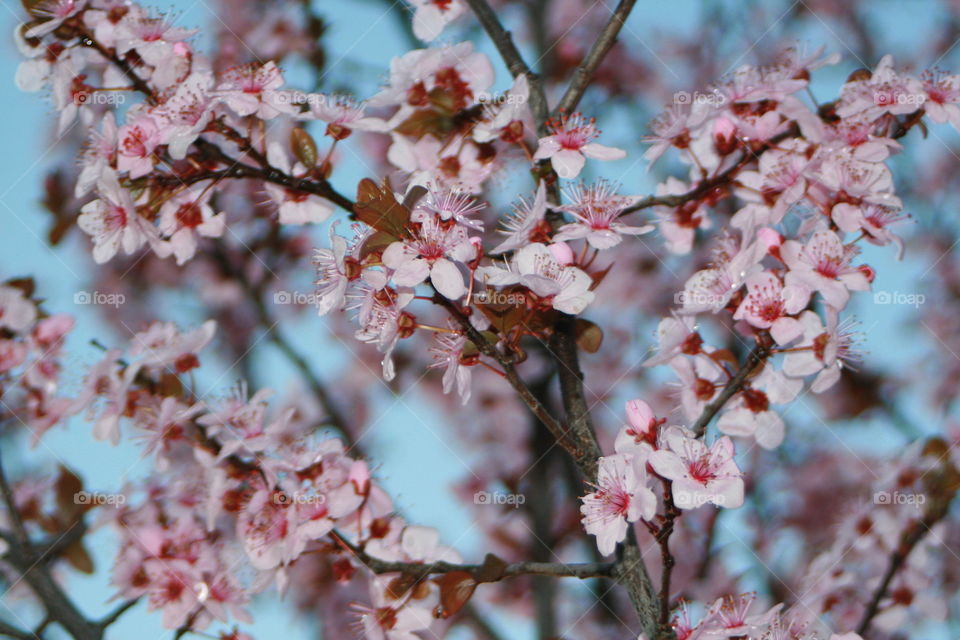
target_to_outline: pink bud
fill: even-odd
[[[768,252],[775,248],[779,247],[782,243],[783,239],[779,232],[769,227],[765,227],[758,230],[757,234],[758,238],[763,244]]]
[[[574,263],[574,257],[572,249],[565,242],[558,242],[548,245],[548,247],[556,261],[562,265],[568,265]]]
[[[654,419],[653,411],[648,404],[642,400],[637,399],[626,402],[626,412],[628,421],[635,430],[644,433],[648,431]]]

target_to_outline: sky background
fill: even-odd
[[[0,279],[33,274],[50,311],[74,313],[79,321],[68,347],[72,352],[67,374],[77,376],[100,354],[87,343],[94,337],[107,344],[119,343],[104,326],[95,307],[72,304],[77,292],[92,290],[88,239],[76,233],[54,251],[44,241],[48,219],[39,204],[43,174],[58,161],[60,152],[51,136],[52,109],[42,95],[20,93],[12,83],[19,59],[10,36],[0,41]],[[375,433],[370,436],[382,480],[410,521],[440,528],[443,540],[471,559],[482,554],[465,508],[445,488],[461,475],[469,454],[438,438],[438,417],[423,409],[414,392],[398,399],[384,395],[377,407]],[[314,2],[330,24],[327,45],[333,67],[328,81],[334,83],[349,63],[363,87],[372,92],[385,73],[391,57],[409,47],[396,18],[385,14],[383,1]],[[22,457],[23,447],[5,453],[4,462],[13,468],[50,467],[58,459],[68,460],[92,489],[115,490],[125,477],[136,478],[149,471],[149,462],[138,462],[139,449],[128,443],[115,448],[91,440],[89,426],[77,421],[48,433],[39,446]],[[855,308],[863,326],[868,328],[868,361],[892,369],[907,355],[929,346],[924,337],[907,342],[901,331],[911,309],[876,305],[864,295]],[[908,51],[943,14],[943,5],[933,0],[874,0],[873,26],[882,33],[883,51]],[[688,30],[704,4],[698,0],[646,1],[635,11],[622,36],[629,46],[650,48],[645,41],[660,30]],[[860,66],[826,21],[791,34],[845,56],[838,68],[821,72],[813,89],[817,97],[833,95],[850,70]],[[295,640],[311,637],[309,625],[290,615],[282,605],[257,605],[254,625],[248,629],[257,638]],[[908,256],[899,269],[882,269],[874,290],[913,293],[921,290],[932,263]],[[70,591],[83,610],[99,616],[111,594],[106,571],[90,578],[70,576]],[[169,636],[141,603],[108,632],[111,638],[165,638]],[[750,40],[780,36],[780,26],[772,19],[770,25],[744,25],[742,34],[731,35],[730,52],[718,52],[732,66],[752,61]],[[204,1],[179,0],[153,5],[163,10],[173,9],[179,25],[203,28],[217,19]],[[863,423],[850,435],[852,446],[881,453],[903,444],[876,436],[878,426]],[[367,173],[359,160],[346,154],[333,182],[346,192]],[[288,333],[305,353],[317,353],[315,316],[309,315]],[[606,137],[636,139],[645,132],[635,130],[628,115],[621,113],[604,125]],[[110,566],[113,553],[109,532],[96,533],[95,559],[100,570]],[[4,0],[0,10],[0,28],[9,35],[20,18],[18,1]],[[290,373],[278,357],[267,354],[261,364],[281,389]],[[635,193],[651,193],[655,184],[639,164],[629,175],[629,184]],[[525,621],[496,619],[511,639],[529,637],[533,631]],[[206,374],[225,391],[237,376],[225,367]],[[866,252],[865,261],[886,265],[891,263],[891,248]],[[902,408],[922,417],[918,422],[936,425],[935,416],[926,416],[920,403],[909,402]],[[810,420],[809,408],[799,404],[788,408],[790,422]],[[940,127],[925,144],[945,144],[955,134]],[[498,61],[496,90],[505,90],[511,82]],[[164,318],[181,317],[175,300],[157,312]],[[665,65],[664,70],[680,90],[696,91]],[[336,362],[314,362],[322,376],[336,370]],[[907,201],[908,209],[923,213],[928,203]],[[773,16],[790,4],[768,1]],[[627,171],[636,157],[622,164],[604,166]],[[954,54],[939,64],[958,69]],[[929,640],[950,637],[944,632],[930,630]],[[289,84],[297,85],[298,74],[295,68],[288,75]],[[18,615],[25,615],[21,603],[9,603]],[[429,464],[408,464],[412,460],[428,460]]]

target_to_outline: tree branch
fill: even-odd
[[[522,74],[527,76],[530,84],[530,108],[539,127],[547,120],[549,110],[539,76],[533,72],[523,59],[513,40],[510,32],[505,30],[494,11],[485,0],[466,0],[497,49],[514,78]]]
[[[593,74],[614,44],[619,33],[635,4],[637,0],[621,0],[614,12],[581,64],[576,70],[570,83],[555,111],[569,113],[574,110],[591,82]]]
[[[738,391],[742,389],[746,381],[751,374],[771,353],[771,348],[766,341],[761,341],[750,351],[743,365],[729,381],[714,400],[705,406],[699,417],[691,428],[697,438],[702,437],[712,419]]]

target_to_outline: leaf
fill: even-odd
[[[67,517],[67,521],[72,522],[78,519],[79,517],[86,509],[85,505],[79,504],[75,496],[83,490],[83,484],[82,479],[66,467],[60,464],[58,475],[55,484],[55,493],[57,505],[61,513]]]
[[[391,234],[381,231],[377,231],[367,238],[360,250],[359,259],[362,261],[371,254],[377,252],[381,252],[398,239]]]
[[[503,578],[508,564],[505,560],[492,553],[487,553],[480,569],[477,574],[477,580],[482,583],[498,581]]]
[[[95,568],[92,558],[85,548],[81,540],[73,543],[64,549],[62,556],[73,568],[82,573],[87,574],[93,574]]]
[[[418,109],[394,129],[396,133],[409,136],[419,140],[427,134],[431,134],[440,139],[444,138],[455,129],[454,124],[450,117],[431,109]]]
[[[409,209],[397,201],[392,191],[383,188],[372,180],[364,178],[358,186],[358,192],[354,210],[359,220],[378,230],[388,234],[395,239],[399,239],[407,235],[406,226],[411,218]]]
[[[296,127],[291,130],[290,137],[290,146],[292,151],[297,158],[307,169],[311,169],[315,167],[318,159],[318,153],[316,144],[311,135],[302,128]]]
[[[581,318],[577,318],[575,327],[576,335],[576,342],[579,347],[588,353],[595,353],[599,350],[603,340],[604,334],[602,329],[597,325],[591,321]]]
[[[457,613],[469,600],[472,596],[478,583],[469,573],[462,571],[455,571],[433,580],[440,588],[440,603],[435,610],[435,617],[440,618],[447,618]]]

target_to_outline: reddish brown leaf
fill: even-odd
[[[358,219],[372,227],[397,239],[404,237],[406,233],[406,227],[410,218],[410,211],[402,204],[397,201],[392,191],[385,189],[370,179],[363,179],[358,186],[357,200],[354,209]]]
[[[473,594],[478,583],[468,572],[456,571],[444,575],[433,580],[440,586],[440,603],[434,612],[437,618],[446,618],[457,613],[469,600]]]
[[[596,353],[599,349],[602,343],[604,335],[602,329],[597,325],[591,321],[581,318],[577,318],[575,327],[576,329],[576,343],[580,348],[589,353]]]

